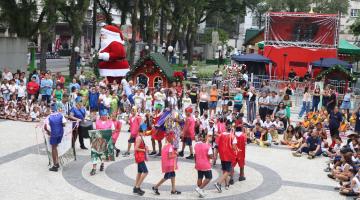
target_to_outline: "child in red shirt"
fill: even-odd
[[[147,157],[146,152],[147,154],[148,149],[143,139],[144,133],[146,130],[146,126],[147,125],[143,124],[140,126],[140,130],[139,133],[136,138],[135,142],[134,153],[135,161],[137,164],[137,168],[138,172],[136,178],[135,185],[133,189],[133,193],[137,193],[141,196],[146,192],[142,190],[141,190],[140,186],[146,177],[148,173],[148,170],[145,161],[147,161]]]
[[[199,138],[200,141],[196,143],[194,147],[195,153],[195,167],[198,172],[198,175],[197,186],[195,190],[199,195],[201,198],[205,197],[204,188],[211,180],[212,179],[212,175],[210,159],[212,158],[213,154],[212,148],[209,142],[211,138],[211,136],[209,136],[209,141],[207,138],[206,134],[201,134],[200,133]],[[203,181],[204,176],[205,180]]]
[[[116,157],[118,157],[120,153],[120,149],[118,149],[115,145],[118,138],[119,137],[122,125],[120,121],[118,120],[117,119],[117,114],[119,113],[115,112],[112,115],[112,119],[115,129],[112,134],[112,139],[115,151],[116,151]]]
[[[225,185],[225,189],[229,187],[229,181],[227,180],[232,170],[232,164],[236,158],[236,147],[237,141],[235,136],[233,135],[232,130],[232,126],[231,121],[227,120],[226,123],[226,132],[221,133],[219,136],[218,141],[218,150],[221,162],[223,174],[222,175],[215,184],[215,186],[219,193],[220,193],[222,192],[221,185],[224,181]]]
[[[158,189],[166,180],[171,179],[171,185],[172,191],[171,189],[171,194],[177,194],[177,195],[181,194],[181,192],[176,190],[175,187],[175,175],[176,177],[175,170],[179,169],[178,168],[177,163],[177,153],[173,147],[173,143],[175,138],[175,133],[172,131],[167,134],[166,139],[167,143],[163,148],[161,152],[161,154],[162,172],[165,173],[164,177],[156,184],[158,185],[153,186],[152,189],[156,195],[160,195]]]
[[[235,136],[237,141],[236,145],[237,149],[236,154],[236,158],[234,162],[232,164],[232,170],[231,177],[229,183],[232,184],[234,183],[233,178],[234,172],[234,168],[238,165],[240,169],[240,172],[239,181],[243,181],[246,179],[244,175],[245,157],[245,149],[247,138],[245,131],[245,128],[243,128],[243,123],[241,115],[240,117],[239,115],[235,121]]]
[[[183,134],[183,140],[182,149],[179,153],[179,156],[183,157],[184,155],[185,144],[186,145],[188,145],[190,150],[190,156],[186,157],[186,159],[192,159],[194,158],[193,153],[192,142],[195,138],[195,120],[193,116],[192,115],[193,110],[192,107],[189,107],[185,109],[186,114],[185,125],[184,123]]]
[[[131,144],[134,143],[139,131],[141,123],[142,123],[142,117],[138,114],[137,109],[138,108],[134,106],[132,109],[132,111],[131,115],[129,119],[130,131],[130,137],[128,141],[128,147],[127,151],[122,155],[125,156],[129,156],[130,154],[130,152]]]

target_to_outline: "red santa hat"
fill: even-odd
[[[120,44],[124,44],[125,40],[123,35],[119,28],[117,26],[111,25],[106,25],[102,27],[100,31],[101,34],[106,34],[104,35],[110,36],[110,37],[115,39],[116,38],[121,40],[119,41],[118,39],[118,42],[122,43]],[[117,37],[121,36],[120,37],[120,38]]]
[[[186,108],[185,111],[187,113],[192,113],[193,111],[192,107],[190,106]]]

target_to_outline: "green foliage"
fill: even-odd
[[[10,32],[16,33],[18,37],[30,38],[36,30],[36,28],[34,32],[34,28],[36,23],[37,8],[36,1],[30,0],[22,0],[18,1],[14,0],[0,0],[0,22],[6,23],[9,28]]]
[[[312,2],[312,0],[265,0],[266,3],[271,7],[272,11],[277,11],[300,12],[308,12],[310,9],[310,5]]]
[[[360,34],[360,19],[358,18],[357,18],[354,23],[350,26],[350,29],[355,36],[359,36]]]
[[[206,29],[203,37],[202,38],[202,42],[207,43],[211,43],[212,41],[212,33],[213,31],[217,31],[219,35],[219,40],[222,45],[225,45],[229,39],[229,34],[225,31],[222,29],[216,29],[218,30],[210,29]]]
[[[315,4],[314,12],[319,13],[333,14],[337,14],[339,12],[343,14],[347,14],[349,6],[350,6],[350,0],[313,0]]]

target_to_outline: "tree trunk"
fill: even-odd
[[[126,18],[127,12],[125,11],[121,11],[121,26],[126,24]]]
[[[133,66],[134,64],[135,59],[136,43],[136,37],[137,31],[138,25],[137,27],[138,19],[137,21],[138,4],[138,0],[134,0],[134,7],[132,13],[131,19],[132,29],[132,38],[130,52],[130,57],[129,62],[130,60],[130,66]]]
[[[145,30],[145,7],[144,0],[139,0],[139,10],[140,14],[139,25],[140,37],[141,37],[143,41],[147,41],[147,36]],[[148,29],[147,25],[146,28],[147,29]]]
[[[81,31],[80,34],[74,34],[74,36],[72,46],[72,50],[70,63],[69,68],[70,74],[70,78],[73,78],[77,72],[77,68],[76,64],[79,52],[75,52],[75,47],[79,45],[78,44],[80,39]]]
[[[47,70],[46,61],[46,56],[48,45],[48,40],[46,35],[48,34],[44,33],[41,33],[40,35],[41,39],[40,50],[40,71],[45,71]]]
[[[165,18],[164,14],[164,10],[165,9],[161,8],[160,17],[160,27],[159,25],[160,29],[159,31],[160,37],[159,35],[160,42],[160,46],[161,48],[164,41],[164,25],[165,19],[163,18]]]
[[[183,31],[180,33],[179,44],[179,64],[182,65],[183,63],[183,57],[184,43],[185,31]]]

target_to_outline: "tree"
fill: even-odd
[[[131,15],[132,33],[131,44],[130,48],[129,59],[130,66],[134,65],[135,60],[136,42],[136,38],[138,26],[138,21],[137,17],[138,11],[138,6],[139,0],[132,0],[131,5],[130,3],[131,9]]]
[[[318,13],[335,14],[339,13],[341,14],[345,14],[349,11],[348,10],[350,4],[349,0],[313,0],[314,4],[315,2],[315,7],[314,11]]]
[[[214,30],[218,31],[219,36],[219,40],[221,44],[221,45],[225,45],[229,39],[229,35],[228,32],[227,32],[222,29],[206,29],[205,33],[204,34],[204,38],[203,36],[202,42],[207,43],[211,43],[212,41],[212,33]]]
[[[114,2],[114,0],[95,0],[101,11],[101,12],[105,17],[105,22],[108,24],[112,24],[113,18],[112,20],[111,10],[113,6]]]
[[[265,0],[267,4],[271,7],[272,11],[278,11],[297,12],[307,12],[310,10],[310,6],[312,2],[312,0]]]
[[[78,52],[75,52],[75,47],[80,44],[79,43],[82,32],[82,28],[84,21],[86,12],[87,12],[90,2],[90,0],[79,0],[75,1],[71,0],[66,0],[68,1],[62,1],[61,5],[60,5],[59,9],[65,21],[69,23],[69,27],[73,35],[72,50],[70,63],[69,68],[70,73],[70,77],[74,77],[76,73],[76,62],[78,58]]]

